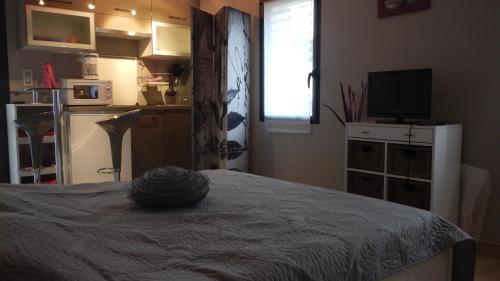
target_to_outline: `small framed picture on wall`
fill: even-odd
[[[408,13],[430,9],[431,5],[431,0],[378,0],[378,17],[381,18],[389,17]]]

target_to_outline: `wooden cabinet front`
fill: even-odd
[[[45,7],[49,7],[72,10],[81,11],[94,12],[90,9],[88,4],[92,1],[82,0],[60,1],[53,1],[47,0],[43,2],[46,3],[42,6]],[[40,0],[25,0],[25,3],[31,5],[39,6]],[[16,0],[19,1],[23,1],[21,0]]]
[[[191,25],[191,7],[200,8],[200,0],[152,0],[152,17],[153,21],[185,25]]]
[[[430,210],[431,191],[430,187],[430,183],[411,181],[403,180],[405,179],[388,178],[388,189],[387,200],[393,202],[426,210]]]
[[[133,178],[140,176],[145,172],[165,165],[165,148],[164,137],[165,133],[164,122],[164,116],[163,112],[158,112],[156,113],[150,113],[142,114],[132,128],[132,170]]]
[[[363,173],[353,172],[349,172],[348,175],[348,189],[347,187],[348,192],[356,194],[374,198],[383,199],[384,197],[384,177],[380,176]]]
[[[102,14],[141,19],[151,20],[151,1],[147,0],[125,0],[127,1],[119,0],[95,0],[96,7],[95,12]],[[132,15],[132,10],[136,12]]]
[[[165,114],[165,163],[168,165],[181,167],[187,169],[192,169],[192,149],[191,145],[192,141],[191,132],[191,113],[190,109],[185,111],[173,111]]]
[[[159,110],[152,110],[143,112],[132,128],[132,174],[134,178],[142,175],[147,171],[160,167],[169,166],[174,166],[191,169],[192,156],[191,143],[191,111],[188,109],[184,110],[169,110],[165,111]]]

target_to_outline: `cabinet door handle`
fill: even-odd
[[[361,131],[362,134],[366,134],[364,135],[370,134],[370,131]]]
[[[153,127],[157,122],[157,118],[154,116],[151,117],[147,116],[141,116],[137,122],[137,125],[143,127]]]
[[[171,19],[184,21],[187,19],[185,17],[171,16],[168,17]]]
[[[406,133],[408,134],[403,135],[406,137],[414,137],[414,134]]]

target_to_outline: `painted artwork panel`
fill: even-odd
[[[197,9],[193,9],[192,48],[193,96],[193,164],[195,170],[201,170],[219,168],[219,144],[223,137],[219,129],[220,119],[214,105],[218,102],[214,94],[214,77],[213,66],[214,62],[213,39],[213,16],[210,14]]]
[[[227,52],[224,53],[227,55],[227,96],[228,128],[228,169],[247,172],[249,169],[248,165],[249,161],[248,155],[249,141],[249,112],[250,64],[250,15],[231,8],[227,8]]]

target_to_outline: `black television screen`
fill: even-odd
[[[374,117],[392,117],[400,119],[407,118],[426,119],[430,119],[431,109],[432,81],[432,69],[417,69],[415,70],[385,71],[386,72],[370,72],[368,75],[368,115]]]

